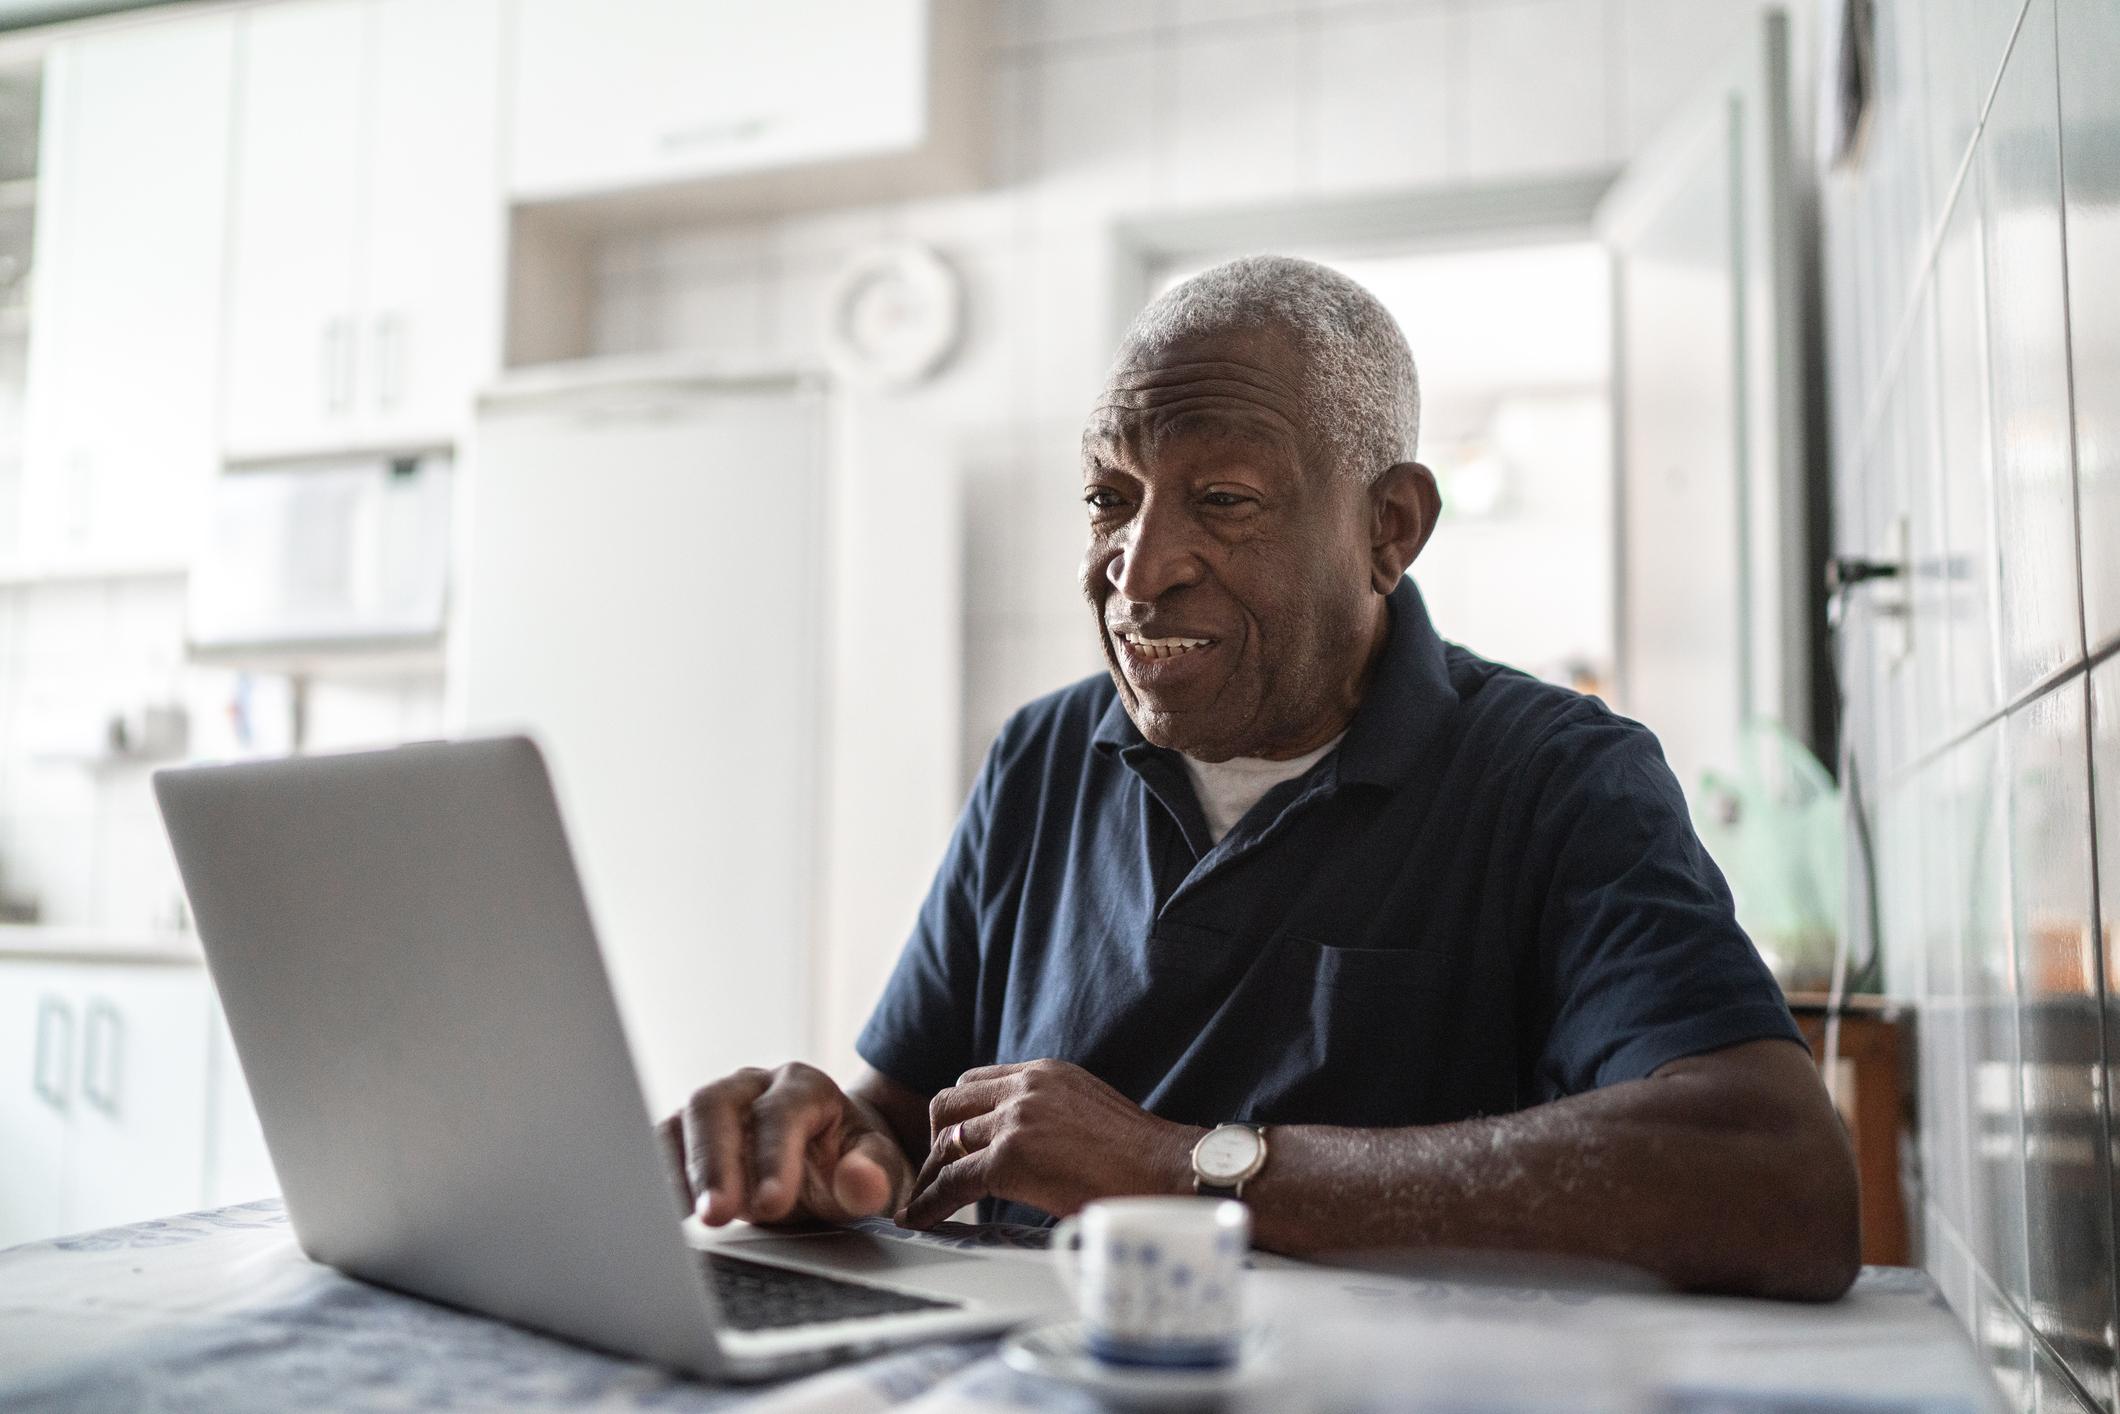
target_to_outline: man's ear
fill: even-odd
[[[1389,594],[1424,547],[1435,526],[1441,507],[1440,493],[1433,472],[1417,461],[1393,464],[1370,487],[1372,584],[1378,594]]]

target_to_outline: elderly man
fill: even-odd
[[[747,1070],[705,1086],[662,1130],[705,1222],[887,1214],[922,1228],[977,1200],[986,1216],[1038,1220],[1113,1194],[1232,1192],[1251,1205],[1258,1242],[1289,1254],[1381,1247],[1507,1248],[1620,1260],[1686,1287],[1823,1300],[1844,1291],[1858,1266],[1854,1168],[1845,1139],[1778,991],[1735,922],[1728,890],[1691,830],[1682,796],[1650,732],[1597,702],[1491,663],[1439,638],[1407,573],[1434,528],[1440,501],[1431,471],[1414,461],[1419,402],[1413,358],[1392,317],[1361,286],[1310,262],[1261,256],[1215,267],[1158,298],[1129,328],[1082,440],[1088,546],[1081,573],[1110,670],[1022,708],[993,744],[913,932],[857,1048],[870,1067],[843,1089],[811,1066]]]

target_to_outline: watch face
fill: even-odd
[[[1254,1163],[1262,1145],[1261,1137],[1253,1130],[1239,1126],[1224,1126],[1213,1131],[1201,1140],[1196,1151],[1196,1168],[1203,1177],[1212,1180],[1234,1180],[1246,1174]]]

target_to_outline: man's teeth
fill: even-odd
[[[1172,657],[1207,645],[1211,640],[1200,638],[1171,637],[1165,638],[1151,638],[1131,633],[1121,635],[1125,642],[1138,653],[1153,660]]]

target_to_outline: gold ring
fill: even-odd
[[[969,1152],[963,1141],[961,1122],[951,1125],[945,1136],[946,1146],[945,1151],[953,1161],[967,1156]]]

